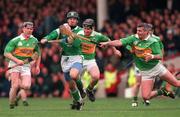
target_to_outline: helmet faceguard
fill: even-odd
[[[67,13],[67,18],[66,16],[67,19],[72,18],[77,18],[75,19],[79,20],[79,14],[78,13],[74,11],[71,11]]]
[[[94,20],[89,18],[90,19],[86,19],[83,23],[83,27],[88,27],[92,29],[94,26],[95,25]]]

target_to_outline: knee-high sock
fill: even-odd
[[[80,102],[81,102],[82,99],[78,90],[76,89],[73,91],[71,91],[71,94],[74,100]]]
[[[80,90],[78,91],[82,91],[83,89],[83,84],[81,80],[82,79],[78,79],[77,81],[76,79],[76,84],[78,89]]]

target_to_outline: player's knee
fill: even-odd
[[[98,81],[100,76],[99,74],[93,74],[91,75],[93,79]]]
[[[175,88],[176,87],[180,87],[180,81],[178,81],[174,83]]]
[[[11,88],[16,89],[18,89],[20,87],[19,84],[13,84],[12,83]]]
[[[30,85],[22,85],[21,87],[22,89],[29,90],[30,89]]]
[[[78,72],[70,72],[70,77],[74,80],[76,80],[78,77]]]

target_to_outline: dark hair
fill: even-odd
[[[22,28],[25,27],[29,26],[28,25],[33,27],[33,22],[25,22],[22,24]]]
[[[144,30],[148,31],[152,31],[153,29],[153,25],[151,24],[145,23],[141,23],[136,26],[138,27],[143,27],[144,29]]]

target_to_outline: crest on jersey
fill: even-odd
[[[138,44],[138,41],[134,41],[133,44],[136,45]]]
[[[19,43],[16,45],[21,46],[23,45],[22,42],[17,42]]]

